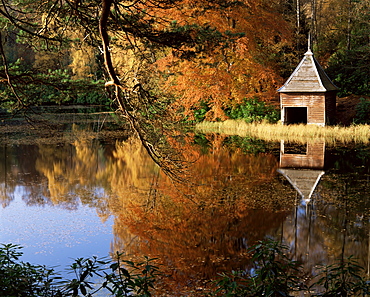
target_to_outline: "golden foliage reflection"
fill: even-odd
[[[246,154],[236,145],[225,147],[225,136],[210,133],[206,136],[175,133],[166,139],[173,153],[181,160],[189,160],[188,166],[183,169],[181,178],[173,180],[155,164],[138,139],[134,137],[106,145],[76,128],[68,139],[74,139],[70,144],[2,147],[0,151],[0,202],[4,208],[12,202],[15,189],[21,184],[26,194],[21,198],[29,205],[51,204],[73,209],[82,204],[95,208],[103,221],[113,214],[114,220],[114,240],[111,251],[123,251],[130,260],[145,255],[158,258],[163,265],[160,269],[168,276],[162,288],[176,292],[175,286],[185,284],[190,287],[206,285],[195,281],[214,277],[217,272],[228,271],[248,266],[247,248],[267,235],[280,239],[289,244],[297,260],[303,260],[308,272],[316,263],[327,261],[329,256],[340,257],[342,252],[357,256],[365,266],[368,253],[368,213],[368,170],[360,180],[359,169],[353,175],[326,173],[318,187],[314,205],[304,208],[300,203],[295,191],[281,174],[277,173],[278,165],[277,157],[271,153]]]
[[[121,142],[117,142],[111,151],[103,150],[99,143],[86,137],[79,136],[72,145],[67,145],[61,151],[47,146],[39,146],[39,157],[36,163],[37,170],[47,177],[50,199],[53,203],[74,207],[80,199],[82,203],[94,206],[103,219],[110,214],[114,215],[114,225],[115,241],[111,249],[121,251],[131,257],[146,255],[150,257],[158,257],[162,263],[165,271],[175,283],[212,276],[217,272],[239,268],[248,265],[247,248],[266,234],[279,230],[291,205],[292,189],[281,181],[276,171],[278,163],[274,155],[265,153],[250,155],[243,153],[239,148],[232,151],[223,147],[224,137],[216,135],[208,135],[208,151],[204,153],[204,147],[194,145],[195,135],[168,137],[168,142],[174,150],[185,159],[192,160],[180,182],[176,182],[163,173],[146,152],[138,139],[133,137]]]
[[[172,146],[183,154],[184,158],[198,158],[188,169],[186,182],[175,183],[163,173],[148,172],[140,176],[147,176],[146,190],[139,193],[136,188],[136,195],[124,185],[116,188],[115,229],[116,241],[113,249],[123,251],[131,257],[144,255],[159,257],[173,280],[173,285],[180,282],[188,282],[192,279],[200,279],[214,276],[215,272],[229,270],[245,266],[248,262],[247,248],[257,240],[273,230],[279,229],[286,215],[285,211],[291,208],[291,189],[279,182],[276,171],[278,163],[275,157],[269,154],[247,155],[238,150],[231,153],[221,146],[222,140],[217,136],[211,136],[210,140],[213,146],[208,153],[203,154],[200,147],[192,146],[193,138],[189,137],[178,141],[171,139]],[[142,158],[143,164],[133,163],[131,172],[135,172],[134,166],[144,168],[146,160]],[[136,146],[141,147],[139,143],[131,142],[131,151]]]

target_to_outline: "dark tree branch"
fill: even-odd
[[[9,73],[8,64],[3,47],[3,41],[2,35],[0,30],[0,54],[2,58],[4,66],[4,69],[6,77],[7,83],[12,92],[16,98],[18,102],[18,104],[22,106],[23,107],[25,106],[23,101],[19,96],[12,82],[12,81],[11,77]]]

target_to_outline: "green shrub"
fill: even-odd
[[[255,97],[248,99],[244,99],[243,103],[235,106],[231,108],[226,109],[225,112],[228,117],[232,119],[243,119],[248,123],[255,122],[259,122],[266,121],[270,123],[276,123],[280,118],[279,112],[272,106],[268,105],[264,102],[259,100]]]
[[[152,296],[155,283],[159,275],[159,268],[153,264],[156,259],[150,259],[144,256],[144,261],[138,263],[122,260],[122,255],[118,253],[113,261],[109,258],[100,259],[96,257],[76,259],[68,269],[75,277],[71,279],[62,279],[58,273],[43,266],[30,264],[19,260],[22,254],[20,245],[4,244],[0,246],[0,296],[39,297],[95,296],[103,292],[107,296],[138,296],[147,297]],[[288,247],[272,240],[259,242],[249,250],[252,256],[252,265],[246,270],[220,274],[220,279],[215,282],[215,286],[206,296],[217,296],[232,297],[282,296],[287,297],[300,292],[306,296],[368,296],[370,292],[370,283],[364,279],[364,269],[351,257],[347,259],[342,259],[336,263],[321,268],[309,287],[302,282],[304,273],[302,266],[288,257]]]
[[[10,244],[3,244],[0,248],[0,296],[34,297],[38,296],[49,297],[84,296],[92,296],[102,290],[105,290],[108,295],[120,297],[127,296],[152,296],[151,291],[154,287],[154,283],[158,275],[158,267],[152,264],[155,259],[150,259],[145,257],[144,261],[136,263],[122,260],[122,255],[117,253],[115,262],[110,259],[97,259],[97,257],[76,259],[74,263],[70,266],[69,271],[75,276],[72,280],[66,279],[62,279],[59,274],[52,269],[48,269],[44,266],[30,264],[19,260],[22,255],[21,246]],[[102,283],[96,283],[97,277]]]
[[[280,119],[280,112],[272,106],[268,105],[264,102],[259,100],[258,98],[254,97],[255,98],[244,99],[243,102],[232,107],[224,108],[225,115],[231,119],[242,119],[249,123],[266,121],[270,123],[277,123]],[[194,117],[196,122],[201,122],[205,120],[206,113],[210,110],[209,103],[202,101],[197,108],[193,110]]]
[[[318,293],[311,295],[316,297],[321,296],[369,296],[370,290],[369,282],[365,280],[362,276],[364,269],[360,266],[357,263],[351,256],[346,260],[342,260],[337,263],[331,265],[327,265],[322,267],[320,272],[317,277],[318,279],[313,286],[321,286],[322,288]]]
[[[286,253],[287,247],[272,240],[268,240],[259,243],[250,249],[250,253],[252,253],[253,268],[248,271],[234,271],[229,274],[221,274],[221,279],[216,284],[215,291],[210,296],[271,296],[291,296],[290,293],[297,290],[300,284],[299,271],[300,266],[297,262],[290,259]]]
[[[38,265],[33,265],[27,262],[19,261],[19,257],[23,254],[20,251],[21,247],[11,244],[3,244],[0,250],[0,296],[57,296],[58,290],[54,288],[53,283],[60,279],[53,269],[47,269],[46,267]]]
[[[210,109],[210,108],[207,102],[202,101],[199,106],[199,108],[194,110],[193,112],[194,116],[196,122],[202,122],[205,118],[206,114]]]

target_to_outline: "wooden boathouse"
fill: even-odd
[[[315,58],[309,46],[308,49],[300,63],[282,87],[278,91],[280,94],[281,120],[282,124],[297,124],[301,123],[308,124],[313,124],[323,126],[335,123],[336,111],[336,96],[338,89],[330,79]]]

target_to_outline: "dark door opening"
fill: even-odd
[[[297,143],[293,143],[285,142],[283,148],[283,153],[286,154],[303,155],[307,155],[307,143],[303,144]]]
[[[304,123],[302,124],[307,124],[307,107],[285,107],[285,124],[299,124]]]

